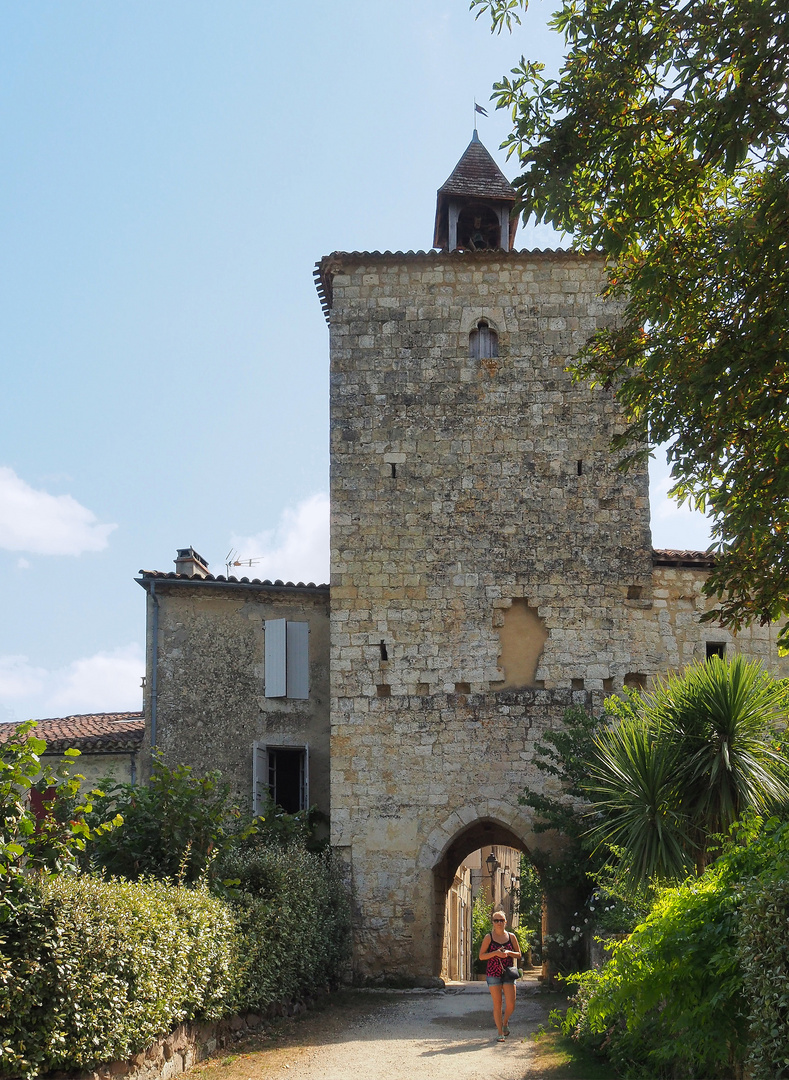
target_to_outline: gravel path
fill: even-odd
[[[557,1003],[553,994],[546,1002],[533,981],[519,984],[517,1008],[510,1024],[511,1034],[505,1043],[497,1043],[489,992],[485,983],[452,984],[443,991],[373,992],[354,994],[353,1003],[340,1012],[332,1009],[303,1018],[266,1045],[241,1049],[238,1053],[193,1070],[205,1080],[256,1080],[260,1077],[281,1077],[290,1080],[494,1080],[538,1080],[538,1074],[529,1068],[535,1046],[531,1034],[546,1021],[549,1008]]]

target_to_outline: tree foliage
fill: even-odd
[[[73,760],[79,756],[79,750],[67,750],[54,766],[42,760],[47,743],[35,735],[35,720],[17,726],[5,742],[0,743],[0,923],[6,920],[24,895],[24,882],[34,875],[52,874],[75,869],[80,854],[89,840],[108,833],[120,823],[120,818],[112,814],[106,815],[102,824],[92,828],[88,821],[93,811],[93,797],[102,794],[98,791],[82,792],[80,786],[83,777],[72,772]]]
[[[589,971],[580,976],[578,999],[565,1018],[565,1029],[610,1054],[619,1074],[629,1077],[665,1078],[683,1076],[723,1079],[734,1076],[733,1059],[743,1061],[748,1020],[741,1007],[742,980],[737,957],[738,898],[725,873],[710,871],[700,880],[692,880],[662,893],[646,919],[619,945],[601,971]]]
[[[716,562],[705,588],[717,601],[716,616],[735,629],[752,621],[781,621],[789,614],[789,268],[787,242],[789,223],[789,110],[789,10],[781,0],[563,0],[550,25],[564,36],[567,50],[558,78],[546,78],[542,64],[523,58],[494,88],[493,99],[512,114],[513,129],[506,145],[520,160],[519,209],[568,233],[579,250],[601,249],[608,263],[608,296],[625,304],[622,319],[593,336],[574,362],[577,375],[614,387],[629,424],[616,445],[642,457],[648,444],[668,443],[675,494],[711,514]],[[493,30],[516,29],[527,0],[472,0],[471,8],[490,15]],[[789,623],[784,624],[781,641],[789,646]]]
[[[590,767],[596,736],[605,724],[605,717],[591,714],[578,706],[565,710],[563,727],[546,731],[543,737],[535,746],[533,765],[545,778],[538,788],[527,788],[518,801],[536,812],[535,832],[554,830],[561,834],[565,841],[564,857],[547,861],[535,852],[534,861],[545,883],[576,887],[582,893],[591,891],[590,878],[605,860],[592,858],[595,845],[588,838],[589,827],[583,816],[583,809],[589,806],[588,785],[591,778]]]
[[[719,840],[746,811],[766,814],[789,805],[789,762],[785,746],[789,701],[789,684],[768,674],[758,663],[736,656],[729,661],[715,657],[657,681],[650,691],[608,698],[602,715],[591,715],[580,709],[566,710],[563,728],[547,732],[536,748],[534,763],[549,783],[538,790],[527,790],[518,800],[537,812],[536,831],[555,829],[566,839],[565,858],[540,868],[543,879],[577,887],[580,893],[596,891],[595,906],[616,903],[615,917],[625,914],[622,905],[640,910],[652,901],[651,882],[675,882],[706,867]]]

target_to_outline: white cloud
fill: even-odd
[[[33,665],[26,656],[16,655],[0,657],[0,719],[19,720],[96,712],[131,711],[140,710],[142,702],[141,677],[145,671],[144,653],[140,645],[134,643],[75,660],[62,668],[49,671]]]
[[[231,574],[263,579],[323,583],[329,580],[329,499],[326,493],[318,493],[302,501],[294,508],[286,508],[275,529],[263,531],[253,536],[231,536],[231,547],[238,551],[238,560],[256,559],[252,566],[231,568]]]
[[[43,668],[33,667],[25,655],[7,655],[0,658],[0,701],[18,698],[36,694],[42,690],[45,684],[47,673]]]
[[[145,661],[141,647],[135,643],[74,661],[65,668],[53,673],[51,689],[45,703],[51,715],[112,711],[129,711],[141,708],[141,678],[145,672]]]
[[[0,466],[0,547],[13,551],[22,551],[46,555],[77,555],[87,551],[100,551],[107,547],[108,536],[118,526],[99,523],[94,514],[69,495],[54,496],[31,487],[10,468]]]
[[[681,505],[667,494],[673,484],[668,465],[661,458],[661,448],[657,449],[655,458],[650,461],[650,498],[652,541],[654,547],[684,550],[705,550],[711,542],[711,522],[707,517],[687,504]]]

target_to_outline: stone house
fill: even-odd
[[[231,778],[242,805],[257,806],[268,790],[289,810],[312,802],[331,815],[331,843],[347,864],[356,897],[354,970],[358,978],[428,978],[463,969],[454,938],[467,915],[472,853],[510,849],[550,860],[558,851],[558,838],[535,830],[530,810],[517,804],[523,785],[545,782],[531,767],[536,742],[574,705],[596,708],[608,694],[714,654],[741,652],[789,677],[789,660],[778,658],[774,628],[753,626],[738,635],[698,620],[709,607],[700,590],[712,563],[703,552],[652,551],[646,466],[620,473],[609,443],[624,422],[611,392],[571,380],[566,362],[595,329],[617,319],[618,310],[601,299],[605,269],[597,254],[515,250],[514,192],[475,134],[438,196],[433,251],[332,253],[319,261],[314,276],[330,329],[331,586],[215,577],[193,548],[180,550],[175,573],[140,572],[148,610],[145,757],[154,746],[170,761],[220,769]],[[546,894],[543,933],[562,930],[573,915],[575,898],[555,888]]]
[[[240,806],[256,814],[263,808],[268,794],[289,813],[314,805],[329,816],[329,585],[240,580],[210,573],[206,562],[191,548],[179,550],[174,573],[142,571],[137,581],[147,593],[147,651],[144,708],[147,722],[142,756],[147,770],[152,749],[160,751],[168,765],[187,764],[199,771],[220,768]]]

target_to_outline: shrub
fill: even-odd
[[[169,769],[158,761],[150,788],[114,785],[99,810],[77,799],[79,779],[40,769],[40,755],[46,746],[24,727],[0,751],[0,1076],[33,1078],[52,1068],[73,1069],[128,1057],[185,1020],[202,1020],[306,996],[317,986],[334,986],[341,980],[349,956],[350,924],[348,897],[340,869],[328,851],[310,851],[314,814],[285,815],[273,807],[270,822],[242,820],[217,772],[198,779],[186,768]],[[83,847],[82,864],[121,873],[134,880],[107,879],[77,872],[76,857]],[[33,785],[46,787],[44,806],[35,814],[26,798]]]
[[[41,761],[47,743],[34,735],[35,721],[29,721],[16,727],[5,741],[0,742],[0,923],[11,916],[17,902],[26,903],[25,879],[32,873],[58,873],[75,867],[78,854],[95,834],[87,824],[94,807],[90,799],[99,792],[80,793],[80,782],[85,777],[68,774],[74,758],[79,756],[79,750],[67,750],[54,767]],[[96,831],[105,835],[121,822],[119,818],[110,817]]]
[[[231,802],[229,784],[223,782],[218,770],[196,777],[189,766],[168,767],[158,756],[153,762],[150,780],[146,786],[107,781],[102,783],[105,796],[92,817],[92,822],[98,824],[117,812],[123,820],[119,827],[97,836],[86,848],[85,866],[130,879],[146,876],[193,882],[211,871],[212,855],[253,825]]]
[[[239,945],[235,920],[228,904],[200,889],[188,889],[161,882],[106,881],[84,875],[60,875],[29,887],[28,902],[3,929],[0,994],[0,1018],[3,1032],[0,1074],[16,1077],[34,1077],[46,1069],[83,1067],[132,1055],[185,1019],[216,1018],[230,1010],[237,982]]]
[[[222,856],[220,870],[222,876],[239,882],[240,895],[232,901],[244,946],[240,965],[237,994],[238,1007],[260,1010],[275,1002],[303,997],[317,987],[333,987],[340,983],[347,967],[350,950],[350,909],[346,887],[338,864],[330,852],[313,853],[299,843],[285,846],[259,844],[255,849],[231,849]]]
[[[653,1077],[678,1076],[722,1078],[729,1075],[734,1061],[742,1059],[747,1025],[741,1006],[742,979],[737,958],[737,897],[726,872],[718,868],[697,879],[661,893],[651,913],[628,939],[614,947],[612,957],[600,971],[591,971],[577,977],[580,983],[577,1006],[568,1013],[567,1024],[598,1045],[605,1042],[613,1062],[625,1075]]]
[[[722,854],[703,876],[659,893],[651,912],[626,941],[615,947],[611,960],[599,971],[576,976],[580,990],[563,1023],[565,1030],[604,1049],[625,1077],[725,1077],[742,1075],[743,1066],[752,1080],[778,1080],[789,1075],[789,925],[786,914],[789,903],[789,823],[750,818],[739,826]]]
[[[738,953],[743,974],[744,992],[749,1014],[750,1037],[746,1066],[752,1080],[782,1080],[789,1075],[789,906],[789,824],[770,821],[763,832],[739,858],[745,870],[756,871],[745,880]]]
[[[310,850],[322,850],[327,845],[315,838],[327,818],[314,807],[296,814],[288,814],[268,799],[260,816],[252,819],[232,803],[230,787],[218,770],[196,776],[188,765],[168,766],[160,756],[154,759],[149,783],[144,786],[116,782],[110,779],[101,782],[104,797],[89,819],[94,827],[116,815],[117,826],[110,832],[99,831],[85,849],[83,868],[100,870],[129,879],[150,876],[188,883],[206,879],[218,893],[225,895],[217,856],[231,848],[253,852],[258,846],[303,846]]]
[[[19,878],[6,888],[5,918],[0,924],[0,1076],[32,1077],[47,1069],[49,1062],[48,1050],[49,1034],[55,1027],[59,1018],[60,999],[56,989],[58,982],[58,949],[59,939],[54,910],[43,904],[40,891],[34,883]]]

